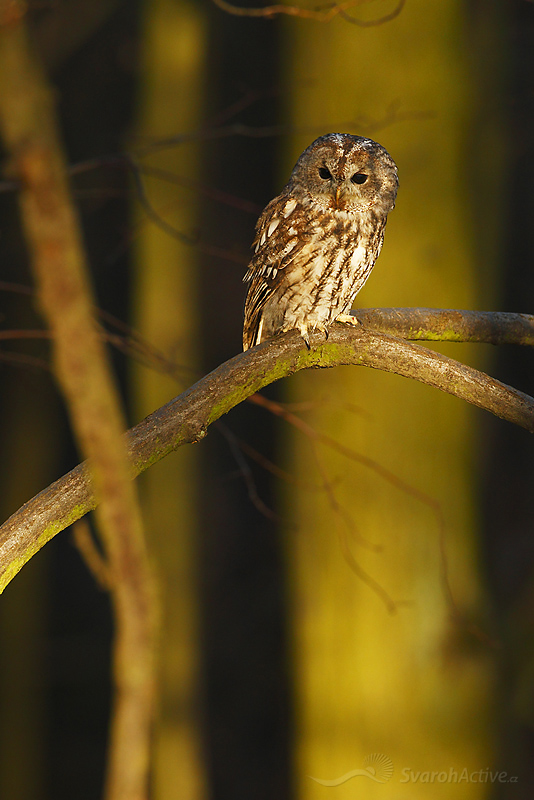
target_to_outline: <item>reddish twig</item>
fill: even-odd
[[[405,0],[401,0],[393,11],[377,19],[371,20],[360,20],[348,14],[347,9],[373,1],[374,0],[348,0],[342,3],[329,4],[319,8],[311,9],[295,6],[278,4],[255,8],[246,8],[234,5],[224,0],[213,0],[214,4],[227,13],[237,16],[250,17],[260,17],[270,19],[280,15],[284,15],[326,23],[339,15],[345,20],[361,27],[370,27],[384,24],[392,20],[400,14],[405,4]]]

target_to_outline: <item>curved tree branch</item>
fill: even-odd
[[[468,342],[487,343],[495,345],[508,344],[534,346],[534,316],[526,314],[499,312],[488,312],[446,309],[418,308],[381,308],[379,309],[360,309],[354,312],[354,316],[367,327],[413,341]]]
[[[328,368],[340,365],[360,365],[395,373],[427,384],[465,400],[534,433],[534,399],[472,368],[440,354],[392,335],[367,328],[336,325],[331,330],[328,342],[320,335],[313,335],[311,349],[307,350],[297,332],[291,332],[258,346],[227,361],[184,392],[151,414],[127,433],[127,446],[134,477],[182,445],[200,441],[206,434],[210,425],[241,402],[272,382],[306,368]],[[0,527],[0,591],[26,563],[49,539],[97,506],[86,462],[61,478],[27,503]],[[357,316],[379,327],[401,330],[414,337],[438,340],[533,343],[534,318],[524,315],[414,309],[380,310],[359,311]]]

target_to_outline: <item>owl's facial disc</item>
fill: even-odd
[[[306,174],[303,182],[309,188],[314,202],[325,208],[352,214],[366,211],[376,203],[380,181],[373,166],[369,153],[366,149],[358,150],[353,147],[352,152],[340,157],[338,153],[332,153],[331,148],[324,147],[318,154],[319,158],[313,163],[306,165]]]
[[[376,200],[372,193],[367,192],[362,188],[365,183],[372,183],[367,172],[359,171],[355,172],[351,169],[335,170],[333,166],[331,171],[326,165],[318,169],[319,183],[317,187],[317,193],[321,199],[323,205],[336,211],[342,211],[348,213],[360,213],[367,210],[375,204]]]
[[[328,134],[312,143],[298,160],[290,179],[291,191],[305,202],[319,208],[351,215],[365,212],[372,207],[376,207],[378,213],[387,214],[394,206],[397,187],[396,166],[384,148],[371,140],[346,134]]]

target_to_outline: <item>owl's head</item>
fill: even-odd
[[[353,214],[364,212],[372,208],[376,213],[386,215],[394,207],[398,185],[397,167],[388,152],[379,144],[369,139],[349,134],[331,133],[316,139],[300,156],[293,170],[288,185],[292,193],[305,202],[324,209]]]

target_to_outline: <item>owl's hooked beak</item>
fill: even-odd
[[[335,207],[339,209],[344,210],[346,205],[346,200],[348,193],[347,188],[342,184],[338,184],[335,190]]]

